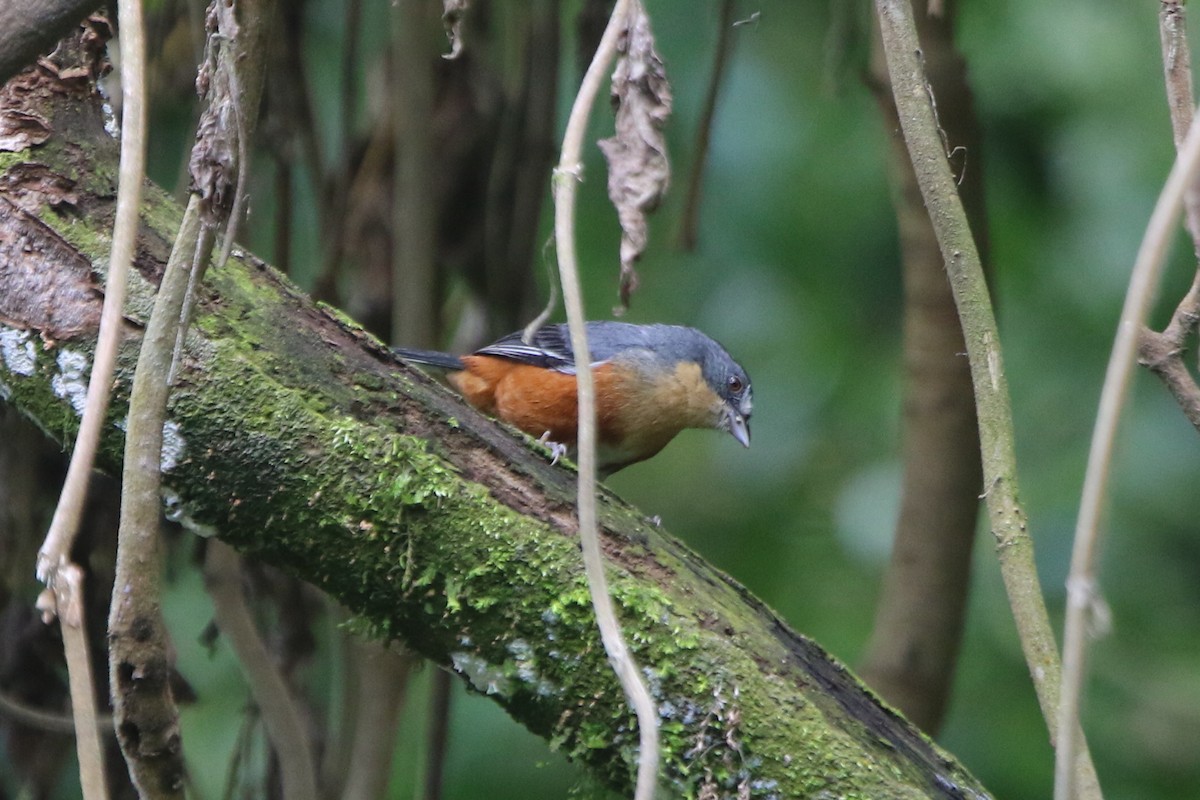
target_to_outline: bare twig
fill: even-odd
[[[1099,600],[1095,580],[1095,563],[1098,551],[1100,518],[1107,489],[1116,432],[1137,357],[1138,339],[1157,287],[1166,251],[1183,205],[1184,195],[1200,169],[1200,117],[1189,131],[1156,204],[1136,258],[1104,382],[1085,475],[1068,582],[1068,600],[1064,633],[1064,673],[1059,722],[1062,735],[1056,768],[1055,797],[1059,800],[1075,797],[1073,771],[1062,763],[1071,755],[1077,733],[1069,722],[1077,719],[1085,656],[1086,630],[1090,614]]]
[[[339,796],[341,800],[373,800],[387,795],[387,784],[390,777],[399,719],[403,712],[408,694],[409,679],[419,659],[395,646],[348,636],[344,643],[354,661],[345,665],[348,674],[353,676],[346,693],[354,692],[355,696],[345,698],[345,703],[355,707],[350,746],[344,777],[345,785]]]
[[[1183,359],[1183,347],[1173,344],[1168,334],[1143,329],[1139,340],[1138,355],[1139,362],[1159,377],[1175,399],[1188,421],[1200,432],[1200,387]],[[1200,276],[1176,310],[1176,318],[1200,319]]]
[[[69,712],[50,711],[31,706],[0,690],[0,716],[4,716],[25,726],[44,731],[61,734],[74,735],[77,729],[73,715]],[[96,722],[96,727],[99,734],[112,736],[112,715],[98,715]]]
[[[1163,0],[1159,12],[1160,36],[1166,93],[1175,148],[1180,149],[1186,136],[1194,114],[1193,84],[1186,24],[1186,8],[1182,0]],[[1189,218],[1189,224],[1194,224],[1195,220]]]
[[[686,251],[693,251],[696,246],[702,184],[720,86],[725,74],[733,28],[734,0],[722,0],[713,65],[701,115],[697,127],[695,144],[693,148],[693,158],[687,181],[683,212],[676,245]]]
[[[197,247],[201,232],[199,198],[191,196],[142,343],[131,393],[122,479],[122,499],[113,598],[109,616],[110,672],[118,737],[134,783],[144,795],[156,797],[183,797],[183,776],[178,715],[168,680],[169,651],[160,605],[160,479],[168,373],[192,263],[198,249],[207,257],[212,240],[211,234]]]
[[[903,492],[889,565],[883,580],[867,649],[859,668],[860,675],[887,700],[932,736],[937,732],[950,696],[967,606],[971,558],[979,514],[982,473],[973,391],[962,331],[941,252],[902,136],[890,135],[887,166],[899,231],[903,279]],[[955,18],[932,18],[915,2],[916,21],[927,61],[927,77],[937,96],[947,141],[976,157],[982,139],[967,76],[967,63],[954,44]],[[971,169],[958,189],[982,259],[987,261],[987,222],[981,169]],[[872,37],[869,83],[888,131],[899,131],[899,121],[878,34]]]
[[[1086,662],[1087,629],[1100,600],[1095,572],[1100,542],[1100,520],[1107,491],[1117,430],[1138,355],[1140,337],[1154,299],[1167,250],[1180,214],[1200,172],[1200,119],[1194,116],[1183,142],[1179,142],[1180,114],[1190,106],[1190,81],[1180,75],[1178,67],[1187,67],[1186,48],[1179,50],[1179,42],[1164,29],[1164,65],[1178,151],[1177,158],[1155,205],[1135,261],[1106,373],[1089,452],[1073,546],[1064,629],[1064,667],[1059,726],[1062,735],[1056,761],[1055,800],[1073,800],[1076,796],[1076,776],[1071,768]],[[1189,199],[1189,227],[1196,236],[1195,201]],[[1180,95],[1187,91],[1187,101]],[[1178,334],[1181,341],[1185,331]]]
[[[270,13],[270,1],[211,5],[207,22],[211,41],[219,37],[218,54],[204,65],[198,83],[210,103],[201,120],[192,159],[193,183],[197,189],[190,199],[144,335],[131,391],[123,471],[123,492],[114,589],[109,621],[110,665],[119,740],[138,790],[164,796],[181,796],[183,772],[177,711],[166,674],[171,659],[160,604],[159,538],[161,471],[164,465],[164,440],[167,435],[166,408],[176,344],[182,336],[190,287],[207,262],[221,214],[239,211],[241,178],[230,172],[235,162],[238,172],[244,172],[248,138],[257,118]]]
[[[122,140],[117,207],[100,331],[87,392],[84,412],[61,495],[46,539],[38,555],[37,574],[52,590],[55,570],[66,564],[77,533],[101,431],[105,422],[112,379],[122,326],[127,271],[133,257],[145,164],[144,40],[138,3],[130,3],[130,10],[122,3],[122,12],[137,18],[123,19],[121,35],[123,104]]]
[[[47,537],[38,555],[37,576],[47,584],[47,592],[40,601],[47,618],[61,613],[61,623],[67,655],[73,709],[79,733],[76,738],[84,796],[88,798],[107,797],[102,754],[96,732],[95,692],[83,616],[83,572],[70,561],[70,552],[76,538],[102,428],[107,414],[112,378],[121,336],[127,273],[134,255],[145,166],[146,136],[145,77],[145,42],[140,0],[120,0],[118,11],[121,26],[122,132],[117,206],[99,337],[87,392],[85,409],[64,485]]]
[[[272,662],[271,657],[254,624],[242,588],[241,559],[233,548],[217,539],[207,541],[205,564],[205,583],[212,601],[217,626],[235,654],[262,716],[267,733],[280,764],[283,797],[314,800],[318,797],[315,766],[302,717],[282,675]]]
[[[102,800],[109,796],[95,702],[95,684],[86,627],[83,584],[84,572],[77,564],[69,563],[60,569],[55,581],[54,592],[56,598],[68,672],[82,793],[85,800]]]
[[[627,20],[633,0],[618,0],[574,101],[567,124],[554,184],[556,245],[563,296],[569,324],[572,348],[576,355],[578,387],[578,502],[580,539],[592,602],[606,653],[637,716],[640,735],[640,750],[635,799],[646,800],[654,795],[658,761],[658,722],[654,705],[623,637],[607,587],[596,522],[596,418],[594,388],[575,247],[574,210],[580,173],[582,146],[588,117]]]
[[[1183,360],[1187,338],[1200,321],[1200,268],[1190,288],[1175,310],[1167,327],[1160,333],[1146,328],[1142,331],[1139,346],[1139,361],[1157,375],[1169,389],[1189,421],[1200,431],[1200,388]],[[1178,151],[1194,116],[1193,86],[1186,26],[1186,8],[1180,0],[1165,0],[1161,5],[1159,19],[1167,100],[1172,124],[1173,138]],[[1194,251],[1200,263],[1200,199],[1194,185],[1184,196],[1187,227],[1192,237]]]
[[[984,471],[984,491],[1003,576],[1025,656],[1052,742],[1059,738],[1057,721],[1061,668],[1033,559],[1033,547],[1023,508],[1017,499],[1017,480],[1010,401],[995,318],[979,258],[941,138],[922,64],[912,9],[907,0],[875,0],[891,81],[901,124],[925,203],[929,210],[947,268],[963,328],[975,393]],[[1079,771],[1080,782],[1099,791],[1090,757],[1083,747],[1073,767]]]

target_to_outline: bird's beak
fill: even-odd
[[[725,409],[726,419],[726,427],[733,437],[746,448],[750,448],[750,431],[748,423],[742,413],[731,407]]]

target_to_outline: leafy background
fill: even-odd
[[[718,3],[647,2],[677,100],[669,136],[678,183],[652,224],[652,242],[628,319],[693,324],[717,338],[748,368],[755,384],[754,447],[746,452],[727,437],[688,431],[656,459],[615,476],[609,483],[852,667],[864,652],[900,494],[900,287],[897,236],[885,168],[889,131],[859,76],[865,64],[871,10],[865,3],[739,2],[734,45],[714,124],[697,251],[686,254],[673,247],[686,171],[716,39]],[[992,274],[1013,400],[1021,485],[1051,613],[1060,621],[1075,515],[1098,394],[1130,266],[1173,152],[1162,78],[1155,3],[961,3],[958,30],[986,140],[983,153],[966,153],[965,168],[985,173],[992,240]],[[1112,631],[1094,644],[1084,721],[1107,798],[1193,798],[1200,783],[1200,493],[1196,489],[1200,439],[1152,376],[1140,373],[1124,423],[1107,517],[1102,590],[1112,612]],[[1049,797],[1053,757],[1014,632],[988,532],[980,528],[960,669],[941,741],[1000,798]],[[182,546],[173,553],[167,609],[184,673],[201,699],[183,710],[186,751],[200,797],[220,797],[248,695],[227,648],[199,642],[211,610]],[[588,784],[581,774],[486,701],[455,686],[445,789],[446,798],[557,798]],[[590,147],[578,216],[581,261],[591,318],[606,318],[616,300],[617,224],[604,192],[603,162]],[[332,142],[339,134],[336,72],[345,29],[340,3],[307,3],[306,60],[319,121]],[[176,187],[191,125],[189,95],[164,77],[153,106],[152,178]],[[391,796],[410,797],[419,791],[429,668],[410,691]],[[293,276],[308,287],[319,265],[318,197],[300,175],[292,244]],[[361,117],[368,119],[380,90],[379,63],[388,32],[388,4],[365,4]],[[272,162],[260,157],[251,193],[248,245],[270,260],[274,249]],[[1169,266],[1156,323],[1161,324],[1190,281],[1195,262],[1182,239]],[[577,79],[572,22],[580,3],[565,2],[560,128]],[[336,660],[322,654],[310,669],[312,686],[336,685]],[[612,119],[602,107],[593,114],[591,141],[607,135]],[[248,763],[264,759],[260,730]],[[497,24],[504,25],[506,4],[492,4]]]

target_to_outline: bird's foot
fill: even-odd
[[[562,457],[566,455],[568,451],[568,446],[562,443],[556,442],[550,440],[551,431],[545,431],[537,441],[549,449],[552,457],[551,462],[552,466],[556,465]]]

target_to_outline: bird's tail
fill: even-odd
[[[462,370],[466,367],[459,357],[443,352],[428,350],[401,348],[393,348],[393,352],[401,359],[417,364],[450,370]]]

